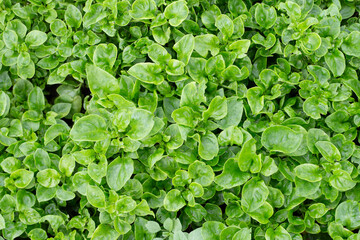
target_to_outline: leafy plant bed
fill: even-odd
[[[360,83],[357,75],[360,65],[360,6],[357,1],[285,0],[280,1],[222,0],[100,0],[92,1],[36,0],[22,1],[0,0],[0,239],[63,240],[152,240],[307,240],[311,239],[360,240],[360,195],[359,174],[360,154],[358,130],[360,123]]]

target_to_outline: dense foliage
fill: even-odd
[[[77,0],[0,0],[0,239],[115,240],[161,240],[306,240],[310,239],[359,240],[360,216],[360,150],[358,131],[360,124],[360,82],[357,75],[360,65],[360,41],[359,2],[351,0],[266,0],[261,2],[249,0]]]

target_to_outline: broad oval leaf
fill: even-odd
[[[169,21],[169,24],[172,26],[176,27],[180,25],[187,17],[189,12],[189,10],[185,1],[183,0],[179,0],[181,1],[176,1],[166,6],[164,13],[165,19],[166,17]]]
[[[285,153],[291,153],[297,150],[299,147],[301,143],[302,139],[302,134],[297,132],[296,132],[288,127],[284,126],[273,126],[268,128],[264,131],[262,135],[261,142],[265,148],[271,151],[275,151]]]
[[[90,90],[93,94],[97,94],[99,97],[103,97],[110,94],[115,93],[119,93],[120,91],[120,84],[118,80],[113,76],[109,73],[102,69],[94,65],[87,65],[86,68],[86,75],[88,82]]]
[[[174,212],[178,211],[179,210],[183,207],[185,206],[185,202],[182,196],[180,191],[176,189],[171,189],[167,194],[164,199],[164,207],[167,211]]]
[[[106,177],[107,183],[112,190],[118,191],[123,187],[130,178],[133,173],[134,169],[134,167],[133,160],[127,157],[123,158],[118,157],[110,163],[107,169],[107,173]]]
[[[70,132],[70,136],[73,140],[78,141],[98,141],[106,139],[108,136],[107,130],[107,126],[105,121],[104,118],[94,114],[90,114],[81,118],[76,121]]]
[[[164,76],[160,74],[162,70],[160,66],[154,63],[137,63],[137,64],[131,67],[128,71],[129,74],[134,77],[143,82],[157,85],[161,84],[164,80]]]
[[[86,194],[88,202],[93,206],[97,208],[104,208],[106,205],[105,199],[105,195],[103,191],[97,186],[88,185],[86,190]]]

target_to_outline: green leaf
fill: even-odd
[[[209,118],[212,118],[216,120],[220,120],[226,116],[227,114],[227,104],[226,99],[227,98],[218,96],[214,98],[213,98],[209,105],[208,109],[207,110],[203,112],[203,119],[206,120]]]
[[[202,159],[203,158],[205,160],[210,160],[214,158],[218,153],[219,151],[218,142],[216,136],[211,132],[207,132],[207,133],[202,136],[201,136],[199,145],[198,149],[198,153]]]
[[[198,183],[203,186],[209,186],[213,181],[215,176],[213,171],[211,167],[207,165],[204,162],[196,161],[190,165],[188,170],[190,178],[196,183]]]
[[[316,33],[308,33],[300,40],[303,48],[304,48],[309,51],[315,51],[320,47],[321,43],[321,37]]]
[[[234,31],[234,25],[232,20],[226,15],[224,14],[218,15],[215,21],[215,25],[220,31],[222,33],[223,37],[225,40],[229,39],[232,35]]]
[[[297,177],[295,177],[296,193],[298,196],[303,197],[309,197],[314,194],[319,190],[320,184],[321,183],[320,181],[316,182],[311,182],[304,180],[301,179]]]
[[[241,202],[243,209],[247,211],[248,212],[252,212],[256,210],[262,206],[265,202],[269,194],[269,191],[267,187],[263,181],[258,178],[253,178],[245,184],[242,190],[242,197]]]
[[[110,43],[110,44],[98,44],[94,52],[93,59],[95,65],[103,69],[110,69],[114,66],[117,56],[117,48],[114,44]]]
[[[134,77],[143,82],[157,85],[161,84],[164,80],[164,76],[160,74],[162,70],[160,66],[158,64],[150,63],[138,63],[130,68],[128,71],[129,74]]]
[[[103,208],[106,206],[105,195],[103,191],[97,186],[88,185],[86,190],[86,194],[88,202],[93,206],[97,208]]]
[[[69,4],[67,7],[66,12],[65,10],[65,15],[64,15],[66,23],[71,27],[78,28],[80,27],[82,19],[82,15],[80,10],[76,7],[73,5]]]
[[[95,230],[93,234],[92,235],[91,240],[116,240],[121,235],[113,229],[110,225],[106,224],[100,224]]]
[[[114,227],[116,231],[120,234],[125,234],[130,231],[131,227],[131,225],[125,221],[121,219],[119,218],[121,217],[116,217],[114,223]]]
[[[216,30],[215,23],[217,15],[218,17],[221,13],[221,11],[218,6],[214,5],[211,5],[208,9],[201,14],[201,20],[203,24],[204,24],[207,29],[212,30]]]
[[[309,129],[307,136],[307,145],[309,150],[313,153],[318,153],[317,147],[314,145],[319,141],[330,141],[330,137],[322,130],[320,129],[313,128]]]
[[[91,114],[87,116],[85,116],[77,120],[74,125],[70,132],[70,136],[73,140],[78,141],[98,141],[106,139],[108,136],[107,129],[106,131],[107,126],[105,120],[101,117],[97,115]]]
[[[203,57],[207,57],[209,50],[212,56],[214,56],[219,53],[219,45],[220,43],[218,37],[212,34],[205,34],[203,35],[197,36],[194,38],[195,42],[195,46],[194,47],[196,52],[200,54]]]
[[[18,36],[15,31],[9,29],[5,29],[5,31],[3,33],[3,40],[7,48],[11,49],[15,49],[18,44]]]
[[[156,233],[160,231],[161,229],[158,223],[154,221],[148,221],[145,226],[150,233]]]
[[[185,65],[187,65],[190,59],[192,53],[195,47],[195,39],[193,35],[189,34],[185,35],[179,40],[174,44],[173,49],[176,51],[178,60],[182,61]]]
[[[250,178],[250,174],[246,172],[243,172],[239,169],[238,164],[236,160],[232,158],[231,158],[226,161],[226,162],[223,168],[223,170],[221,174],[215,177],[215,183],[226,189],[229,189],[238,186],[242,185]]]
[[[133,113],[131,117],[130,123],[129,125],[130,129],[127,134],[131,139],[136,140],[140,140],[148,136],[152,129],[154,125],[154,117],[152,113],[146,110],[140,109],[136,109]]]
[[[264,131],[262,135],[261,142],[265,148],[271,151],[281,152],[286,154],[291,153],[297,150],[299,147],[301,143],[302,139],[302,134],[291,129],[291,128],[284,126],[271,126]]]
[[[314,119],[319,119],[321,116],[326,114],[328,110],[328,105],[326,100],[322,98],[320,98],[316,96],[313,96],[306,99],[303,105],[303,109],[306,114]]]
[[[261,88],[257,87],[254,87],[247,90],[246,95],[247,100],[253,114],[256,115],[260,113],[264,106],[264,98],[263,93]]]
[[[238,230],[233,237],[234,238],[236,239],[251,240],[251,229],[249,228],[241,228],[239,231],[236,227],[236,230]]]
[[[280,226],[275,229],[270,228],[266,230],[265,237],[266,240],[279,240],[277,239],[286,240],[291,240],[292,238],[290,234],[281,226]]]
[[[57,19],[53,21],[50,25],[51,32],[56,36],[64,36],[66,34],[67,30],[66,24],[61,20]]]
[[[251,216],[251,217],[257,221],[262,224],[266,224],[269,222],[269,218],[274,214],[274,211],[272,207],[269,203],[265,202],[264,204],[259,207],[259,208],[252,212],[247,212],[247,214]]]
[[[336,207],[335,217],[336,221],[346,227],[350,229],[352,229],[356,228],[360,226],[360,207],[359,203],[351,200],[347,200],[339,204],[337,208]]]
[[[344,54],[340,51],[338,49],[334,49],[332,52],[328,52],[325,56],[325,61],[330,70],[333,74],[336,77],[340,76],[344,73],[346,65],[345,60]]]
[[[61,124],[55,124],[51,126],[46,130],[44,137],[44,144],[46,145],[57,137],[61,135],[65,135],[64,136],[68,135],[69,129],[63,125]]]
[[[309,205],[308,211],[309,209],[309,215],[313,218],[321,218],[328,210],[325,205],[326,204],[320,203],[315,203],[310,206]]]
[[[0,213],[0,230],[4,229],[5,227],[5,221],[2,215]]]
[[[167,211],[174,212],[178,211],[179,210],[183,207],[185,206],[185,202],[182,196],[180,191],[176,189],[171,189],[167,194],[164,199],[164,207]]]
[[[311,182],[316,182],[321,181],[322,177],[321,170],[320,172],[319,166],[313,164],[307,163],[299,165],[298,166],[294,168],[295,174],[298,178]]]
[[[169,75],[178,76],[183,74],[184,73],[184,69],[185,65],[184,63],[178,60],[174,59],[170,59],[166,67],[166,73]]]
[[[40,112],[44,110],[45,106],[45,99],[42,90],[38,87],[36,87],[32,89],[32,90],[29,94],[28,99],[28,103],[29,109],[34,110]]]
[[[10,99],[9,97],[5,92],[1,91],[0,94],[0,115],[1,117],[5,117],[8,113],[10,109]]]
[[[70,177],[72,174],[75,168],[75,159],[72,155],[68,154],[69,155],[63,155],[60,160],[59,163],[59,170],[63,173],[68,177]]]
[[[175,110],[172,112],[171,116],[177,124],[182,125],[189,127],[194,127],[197,125],[198,121],[196,114],[190,107],[185,106]]]
[[[158,64],[166,64],[171,60],[171,56],[167,51],[165,48],[158,44],[152,44],[149,48],[148,55],[151,60]],[[174,59],[173,61],[175,61]]]
[[[120,84],[118,80],[109,73],[94,65],[87,65],[86,68],[86,75],[88,82],[90,90],[93,94],[97,94],[99,97],[103,97],[109,94],[115,93],[119,93],[120,91]]]
[[[123,158],[118,157],[110,163],[107,169],[107,171],[106,180],[110,188],[116,191],[119,191],[126,183],[130,178],[133,173],[134,169],[134,165],[132,159],[128,158],[127,157]]]
[[[341,47],[344,53],[351,56],[360,57],[360,32],[358,31],[352,31],[343,41]]]
[[[31,48],[37,47],[41,45],[46,42],[47,38],[46,32],[45,34],[44,32],[37,30],[33,30],[27,34],[25,38],[25,43]]]
[[[58,185],[60,182],[61,175],[55,170],[53,169],[46,169],[39,171],[36,176],[38,182],[44,187],[48,188],[52,188]]]
[[[34,154],[34,159],[35,165],[38,170],[43,170],[51,167],[51,161],[48,153],[44,150],[40,148],[37,148]]]
[[[127,213],[133,211],[136,207],[136,203],[131,197],[127,196],[122,196],[117,200],[116,205],[116,210],[120,213]]]
[[[133,18],[138,19],[151,19],[155,18],[157,10],[156,2],[153,0],[136,0],[132,5],[132,9],[130,12],[130,14]]]
[[[351,126],[350,122],[348,122],[349,118],[349,116],[347,112],[342,110],[340,110],[333,113],[326,117],[325,122],[329,128],[333,130],[334,132],[341,133],[346,132]]]
[[[164,13],[165,19],[166,17],[169,21],[169,24],[172,26],[176,27],[180,25],[187,17],[189,12],[189,10],[185,1],[181,0],[180,1],[176,1],[166,6]]]
[[[244,172],[245,172],[249,171],[253,163],[258,156],[256,154],[256,140],[253,138],[250,139],[244,143],[242,148],[238,153],[236,156],[236,158],[238,162],[239,169]]]
[[[271,7],[266,4],[261,3],[263,4],[258,4],[255,10],[255,19],[258,24],[262,27],[268,29],[272,27],[275,23],[277,19],[276,11],[274,7]]]
[[[218,240],[221,233],[221,231],[225,229],[226,226],[223,223],[214,221],[208,221],[204,223],[202,227],[201,234],[203,239],[212,240]]]
[[[357,182],[353,181],[349,173],[343,170],[335,170],[329,180],[330,185],[340,191],[347,191],[355,187],[356,183]]]
[[[238,16],[247,12],[247,8],[245,3],[241,0],[230,0],[228,2],[228,6],[229,10],[233,16]]]
[[[336,147],[335,145],[328,141],[317,141],[315,144],[316,147],[321,154],[327,161],[331,162],[338,161],[341,159],[341,155],[339,151]]]
[[[219,135],[218,138],[218,142],[220,146],[233,145],[241,145],[243,141],[243,134],[241,130],[238,128],[233,126],[223,130]]]
[[[107,16],[106,12],[104,10],[104,6],[100,4],[93,4],[86,10],[88,10],[85,14],[83,18],[83,25],[86,29],[87,28],[92,25],[97,23],[103,19]]]
[[[243,110],[243,101],[236,97],[229,97],[231,98],[227,98],[227,115],[218,122],[219,127],[222,129],[229,128],[227,127],[234,126],[238,126],[242,118]]]
[[[246,39],[242,39],[244,40],[238,40],[230,44],[228,48],[232,51],[236,53],[238,58],[240,58],[244,57],[246,53],[247,53],[251,43],[251,41]]]
[[[30,171],[23,169],[19,169],[11,173],[10,177],[14,182],[15,186],[19,188],[24,188],[28,186],[33,179],[34,173],[31,171]]]

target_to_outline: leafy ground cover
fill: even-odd
[[[293,240],[310,239],[359,240],[360,214],[360,153],[358,130],[360,123],[360,83],[358,77],[360,62],[360,41],[359,2],[351,0],[182,0],[176,1],[154,0],[27,0],[0,0],[0,239],[63,240],[153,240]]]

